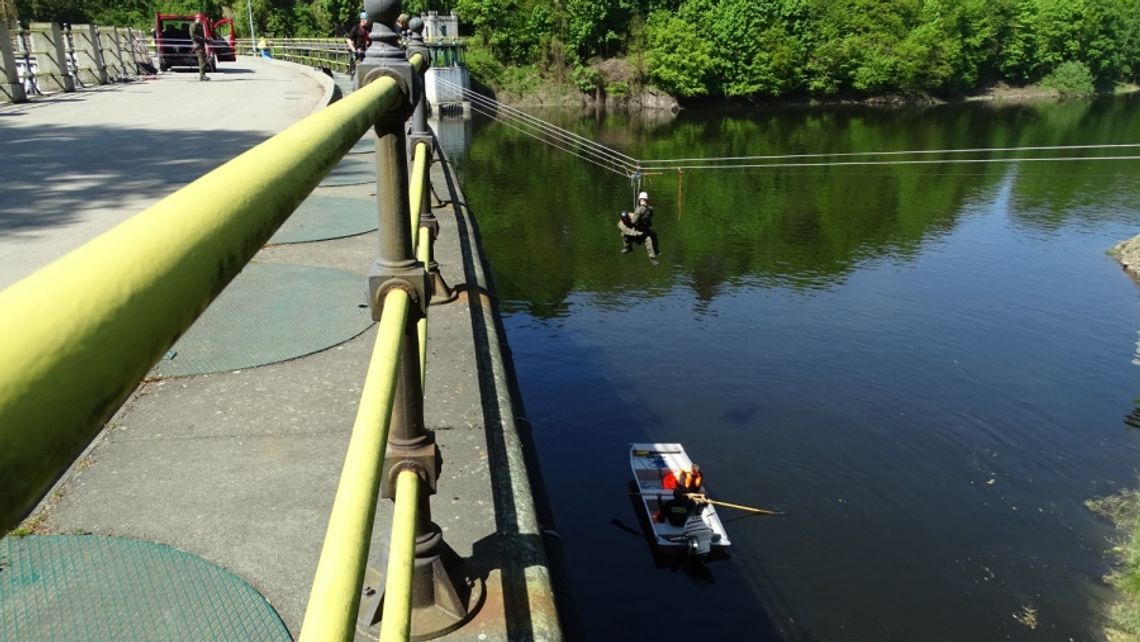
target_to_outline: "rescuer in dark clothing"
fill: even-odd
[[[703,486],[703,479],[699,465],[694,463],[689,470],[684,470],[674,477],[673,499],[662,502],[659,513],[653,517],[657,522],[666,521],[675,526],[682,526],[689,516],[697,513],[701,505],[700,500],[689,496],[689,494],[700,493]],[[667,481],[664,486],[667,490],[671,484]]]
[[[633,243],[645,244],[650,261],[657,265],[658,243],[657,235],[652,228],[653,207],[649,203],[649,198],[647,192],[641,192],[638,197],[638,204],[633,212],[623,212],[618,222],[618,227],[621,233],[623,243],[622,254],[627,253],[631,251]]]
[[[203,22],[203,17],[200,13],[190,27],[190,38],[192,42],[192,47],[198,61],[199,73],[199,81],[208,81],[210,77],[206,76],[207,60],[206,37]]]
[[[358,24],[353,26],[349,31],[346,38],[346,42],[352,54],[351,68],[350,75],[355,71],[356,62],[364,60],[367,50],[371,45],[369,20],[367,12],[361,12]]]

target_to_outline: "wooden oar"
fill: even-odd
[[[780,511],[775,511],[742,505],[711,499],[705,495],[700,493],[687,493],[686,496],[692,499],[714,505],[751,512],[757,514],[777,516],[783,516],[787,514]]]

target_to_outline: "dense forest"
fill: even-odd
[[[716,97],[744,98],[804,95],[874,94],[894,91],[948,94],[970,92],[999,81],[1015,84],[1041,83],[1073,94],[1135,80],[1140,70],[1140,0],[412,0],[404,5],[409,14],[430,10],[457,12],[471,37],[468,63],[477,79],[496,87],[533,84],[537,78],[572,83],[585,91],[602,90],[618,96],[648,84],[683,98]],[[20,19],[150,25],[154,11],[204,10],[213,15],[253,16],[254,28],[273,37],[341,35],[361,8],[360,0],[176,0],[14,0]],[[248,31],[248,20],[238,20],[239,30]]]

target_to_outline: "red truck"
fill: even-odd
[[[201,16],[207,41],[207,67],[210,72],[216,71],[218,61],[236,61],[235,46],[236,39],[233,18],[210,19],[204,14],[186,15],[166,14],[158,13],[156,17],[154,34],[160,70],[166,71],[175,67],[190,67],[197,68],[198,62],[192,46],[190,35],[190,25]]]

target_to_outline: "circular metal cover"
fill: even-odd
[[[272,606],[253,588],[237,576],[194,555],[161,544],[125,538],[91,535],[35,535],[21,538],[10,537],[0,540],[0,640],[39,641],[78,640],[213,640],[280,641],[292,640],[289,632]]]
[[[321,351],[357,336],[373,323],[366,301],[366,281],[363,276],[330,268],[252,262],[235,278],[152,370],[151,376],[170,377],[232,371],[284,361]]]

